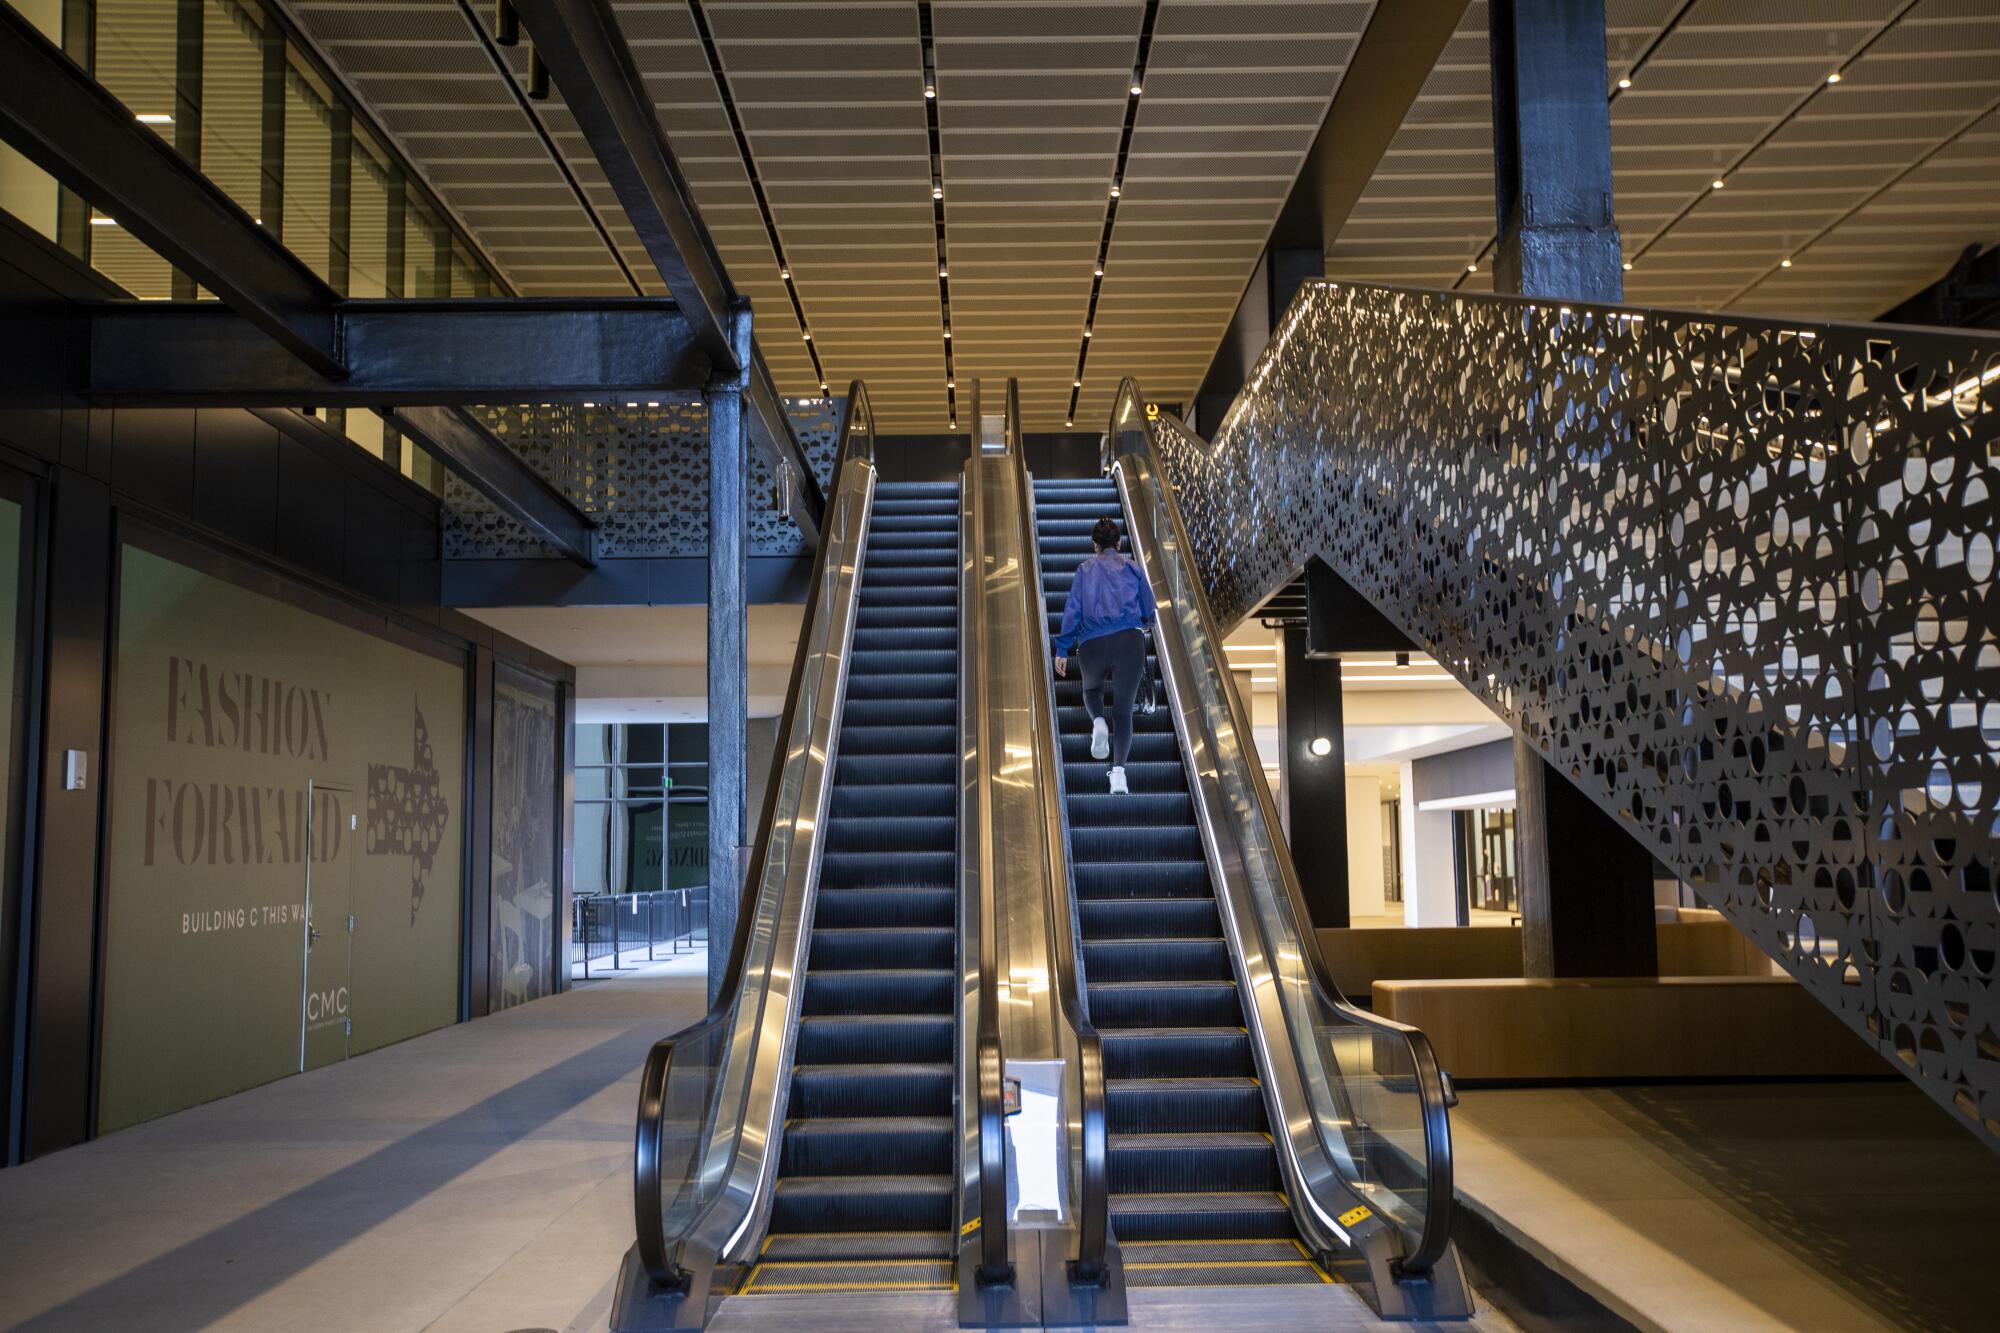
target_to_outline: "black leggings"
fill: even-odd
[[[1133,733],[1132,715],[1147,649],[1147,634],[1140,629],[1130,628],[1084,641],[1077,650],[1082,676],[1084,706],[1093,720],[1107,715],[1101,696],[1106,673],[1112,677],[1109,716],[1112,743],[1111,766],[1124,767],[1129,752]]]

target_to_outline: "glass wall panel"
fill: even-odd
[[[286,71],[283,105],[284,127],[283,206],[282,238],[289,249],[323,278],[329,276],[332,248],[331,187],[332,151],[332,111],[324,97],[294,63]]]
[[[453,1022],[458,1008],[465,697],[463,666],[370,635],[128,544],[121,556],[113,723],[108,751],[109,819],[99,1120],[105,1130],[118,1128],[299,1070],[311,1013],[316,1047],[331,1025],[351,1024],[338,1048],[353,1054]],[[343,897],[338,909],[313,908],[318,948],[346,946],[342,985],[320,983],[322,953],[313,959],[314,992],[307,994],[307,793],[312,790],[313,870]]]
[[[58,189],[54,179],[7,144],[0,143],[0,208],[26,224],[51,241],[58,241],[57,218]],[[15,8],[47,37],[59,44],[62,39],[62,0],[15,0]]]
[[[201,135],[200,164],[204,174],[254,217],[260,216],[262,189],[262,87],[259,12],[235,0],[208,0],[203,28]]]
[[[557,930],[555,880],[557,841],[555,793],[559,718],[555,686],[506,664],[496,664],[495,676],[491,880],[492,886],[490,1004],[497,1010],[553,992],[553,951]]]
[[[176,102],[177,5],[159,0],[96,0],[95,72],[99,82],[149,127],[172,143]],[[115,218],[94,211],[91,215],[90,254],[92,266],[135,296],[162,300],[171,294],[172,276],[168,263],[132,236]]]
[[[12,779],[16,735],[14,721],[22,703],[22,685],[17,669],[23,507],[11,498],[0,497],[0,1032],[14,1033],[14,965],[18,956],[18,896],[15,876],[8,872],[14,850],[9,834],[16,795]],[[11,1079],[0,1072],[0,1090],[10,1090]],[[7,1124],[7,1114],[0,1111],[0,1126]]]
[[[383,297],[391,294],[388,279],[389,192],[393,169],[359,131],[355,134],[351,169],[352,211],[350,226],[349,295],[359,297]]]

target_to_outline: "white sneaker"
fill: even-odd
[[[1109,770],[1109,788],[1110,794],[1130,794],[1125,769],[1121,767],[1114,767]]]
[[[1090,748],[1091,757],[1100,760],[1107,758],[1110,752],[1110,741],[1108,725],[1103,717],[1094,718]]]

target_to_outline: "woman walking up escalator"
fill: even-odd
[[[1070,652],[1077,653],[1082,673],[1084,705],[1092,720],[1091,756],[1110,760],[1109,789],[1112,794],[1129,794],[1125,765],[1132,741],[1132,718],[1146,661],[1148,637],[1157,616],[1151,589],[1138,565],[1118,551],[1121,534],[1117,521],[1107,516],[1098,520],[1091,533],[1094,555],[1079,565],[1064,607],[1061,630],[1053,639],[1055,674],[1066,677]],[[1107,674],[1111,685],[1108,707],[1103,694]]]

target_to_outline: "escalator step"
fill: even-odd
[[[953,1169],[953,1120],[949,1115],[928,1117],[890,1116],[871,1118],[800,1119],[789,1122],[784,1129],[779,1172],[787,1176],[946,1175]]]
[[[1135,718],[1135,734],[1127,760],[1143,762],[1180,762],[1181,753],[1178,740],[1171,729],[1155,732],[1138,731]],[[1094,760],[1090,754],[1090,729],[1087,721],[1078,729],[1073,731],[1066,728],[1061,735],[1061,753],[1065,763],[1094,763],[1101,773],[1108,764],[1107,760]]]
[[[1107,1080],[1107,1117],[1113,1131],[1136,1134],[1195,1134],[1209,1132],[1266,1132],[1268,1125],[1261,1089],[1255,1079],[1244,1077],[1116,1078]]]
[[[1078,898],[1196,898],[1212,900],[1213,894],[1208,867],[1204,861],[1078,861],[1073,864]]]
[[[882,1061],[910,1064],[946,1064],[954,1059],[954,1019],[949,1015],[895,1015],[812,1016],[801,1020],[794,1059],[799,1065],[830,1065]]]
[[[955,784],[958,776],[958,759],[955,753],[921,754],[886,753],[878,754],[855,753],[843,744],[834,777],[835,790],[848,786],[871,786],[889,784]]]
[[[1248,1034],[1240,1028],[1133,1027],[1102,1032],[1106,1080],[1139,1080],[1220,1077],[1253,1078],[1255,1070]]]
[[[905,726],[889,727],[863,726],[851,728],[843,726],[838,742],[841,756],[877,754],[894,755],[956,756],[956,726]]]
[[[866,851],[876,853],[948,851],[955,845],[957,826],[956,816],[923,816],[903,814],[883,814],[869,816],[847,815],[829,819],[825,846],[828,855]]]
[[[1113,1227],[1121,1241],[1248,1238],[1289,1238],[1295,1234],[1287,1205],[1277,1193],[1210,1193],[1174,1192],[1114,1194],[1109,1201]]]
[[[1080,862],[1123,861],[1199,861],[1205,855],[1199,831],[1193,824],[1161,826],[1072,827],[1072,856]]]
[[[834,819],[867,817],[891,813],[897,816],[956,818],[958,787],[949,783],[901,783],[858,785],[842,785],[837,782],[830,793],[829,817]]]
[[[849,697],[843,713],[842,727],[897,727],[914,726],[931,727],[956,725],[957,701],[953,698],[857,698]]]
[[[1086,940],[1082,949],[1084,973],[1092,983],[1155,981],[1199,981],[1226,980],[1233,976],[1226,942],[1220,937],[1209,939],[1176,939]]]
[[[1194,816],[1192,801],[1186,793],[1153,793],[1133,792],[1122,796],[1086,790],[1068,793],[1068,808],[1072,825],[1078,827],[1192,824]]]
[[[1184,767],[1178,762],[1140,761],[1128,757],[1126,768],[1128,784],[1132,794],[1163,793],[1187,793]],[[1102,787],[1105,781],[1107,761],[1087,759],[1083,762],[1064,762],[1064,790],[1087,793]]]
[[[952,1012],[957,977],[954,971],[860,969],[836,972],[812,971],[807,972],[802,1012],[811,1015],[900,1013],[905,1014],[940,1014]],[[1234,1013],[1233,989],[1229,998]]]
[[[799,1263],[815,1260],[844,1262],[851,1259],[906,1260],[931,1259],[950,1263],[953,1252],[953,1239],[948,1229],[941,1231],[891,1231],[872,1233],[771,1233],[758,1258],[765,1263]]]
[[[1078,904],[1081,936],[1086,940],[1130,940],[1221,937],[1223,932],[1218,911],[1213,898],[1083,898]]]
[[[1114,1194],[1150,1194],[1213,1191],[1245,1192],[1278,1191],[1281,1186],[1273,1144],[1262,1132],[1239,1132],[1112,1134],[1108,1136],[1109,1185]]]
[[[870,606],[865,601],[856,609],[856,631],[875,631],[891,629],[944,629],[957,633],[958,613],[955,598],[941,599],[938,605],[896,606]]]
[[[920,926],[955,927],[955,891],[948,888],[905,888],[823,888],[818,895],[814,927],[821,929]]]
[[[788,1114],[801,1120],[834,1117],[874,1117],[915,1114],[950,1115],[953,1065],[946,1063],[914,1063],[910,1064],[871,1064],[795,1065]]]
[[[856,852],[828,852],[822,856],[820,885],[822,890],[837,889],[952,888],[956,879],[956,854],[949,851]]]
[[[1234,981],[1204,981],[1175,983],[1137,982],[1089,983],[1088,1006],[1093,1023],[1101,1029],[1120,1027],[1240,1027],[1242,1014]]]
[[[844,928],[829,929],[815,925],[811,941],[808,967],[816,971],[840,972],[879,969],[883,960],[892,959],[905,969],[950,969],[956,958],[954,927]]]
[[[883,1231],[948,1231],[952,1224],[953,1198],[950,1174],[930,1176],[854,1177],[779,1176],[773,1202],[770,1228],[775,1231],[846,1232]]]
[[[849,667],[850,694],[853,681],[869,676],[891,675],[924,680],[934,676],[951,676],[955,695],[958,658],[956,651],[910,650],[856,652],[851,655]]]
[[[945,672],[916,672],[850,673],[847,688],[848,699],[888,698],[893,699],[934,698],[953,699],[957,697],[957,672],[955,667]]]
[[[856,629],[851,647],[855,653],[884,651],[956,649],[959,637],[956,625],[939,627],[911,628],[886,628]]]

